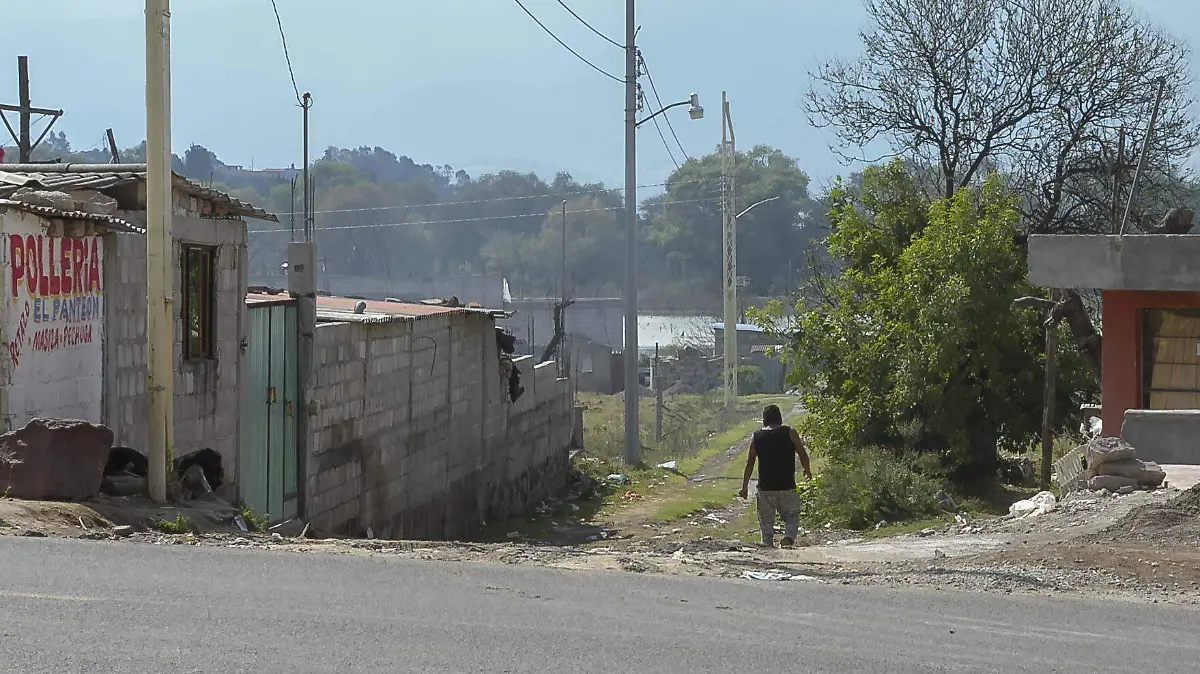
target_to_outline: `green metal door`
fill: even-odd
[[[297,471],[296,403],[297,399],[297,317],[295,304],[280,304],[248,307],[247,367],[242,406],[242,474],[239,479],[243,503],[257,514],[275,523],[297,515],[298,480]]]

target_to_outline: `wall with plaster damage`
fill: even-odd
[[[172,262],[174,266],[175,347],[174,410],[175,457],[208,447],[222,454],[225,479],[221,494],[232,497],[236,473],[239,432],[240,373],[246,316],[245,310],[247,237],[245,221],[202,218],[176,213],[173,223],[174,252]],[[106,362],[104,420],[114,431],[116,444],[147,452],[146,339],[146,240],[141,234],[114,233],[104,236],[110,262],[105,268],[105,287],[109,289],[105,348]],[[214,359],[182,360],[183,329],[181,291],[181,243],[215,246],[215,355]],[[141,226],[145,218],[145,212],[121,213],[124,219]]]
[[[553,361],[534,368],[531,358],[517,360],[525,393],[514,404],[507,401],[507,380],[503,379],[492,318],[479,312],[452,311],[414,318],[388,318],[378,322],[345,322],[318,325],[315,340],[314,369],[309,395],[313,450],[307,460],[306,515],[315,526],[342,535],[362,535],[370,528],[378,538],[460,538],[471,534],[481,523],[499,520],[534,505],[565,484],[572,425],[569,381],[557,379]]]
[[[4,431],[22,427],[35,417],[55,417],[101,422],[103,381],[104,306],[106,286],[101,272],[105,261],[105,243],[90,225],[76,221],[51,221],[34,214],[13,210],[0,211],[3,239],[0,243],[5,300],[0,307],[0,325],[6,350],[0,370],[0,382],[3,386]]]

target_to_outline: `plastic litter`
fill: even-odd
[[[629,479],[628,476],[621,474],[611,474],[607,476],[606,481],[610,482],[610,483],[623,485],[629,483]]]
[[[1019,501],[1011,506],[1009,513],[1013,518],[1018,519],[1041,516],[1053,511],[1057,508],[1057,500],[1053,493],[1046,491],[1040,493],[1029,499]]]
[[[671,460],[657,465],[658,468],[669,470],[677,470],[677,460]]]
[[[246,522],[242,515],[238,515],[233,518],[233,521],[240,531],[244,532],[248,532],[248,527]]]
[[[765,581],[813,580],[816,579],[811,576],[775,571],[746,571],[742,573],[742,579]]]

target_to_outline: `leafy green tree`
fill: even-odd
[[[735,177],[736,206],[740,210],[770,198],[738,220],[738,265],[751,279],[754,292],[787,291],[795,269],[803,262],[803,249],[818,230],[815,225],[820,218],[820,206],[808,194],[809,179],[794,160],[777,149],[762,145],[738,155]],[[687,162],[670,176],[666,193],[646,201],[643,207],[647,216],[646,236],[651,245],[660,249],[665,267],[650,277],[709,286],[719,293],[721,273],[722,213],[721,205],[722,181],[721,158],[718,152]]]
[[[901,453],[912,450],[939,454],[955,480],[969,484],[995,479],[999,449],[1023,451],[1040,430],[1043,331],[1037,314],[1012,307],[1014,299],[1031,293],[1023,254],[1013,245],[1019,216],[1014,199],[994,177],[978,188],[962,188],[951,198],[929,202],[922,187],[897,163],[864,171],[862,188],[856,194],[839,185],[831,192],[832,230],[827,242],[829,255],[839,264],[840,273],[826,282],[826,302],[798,305],[790,351],[797,367],[790,376],[807,397],[809,431],[827,449],[877,445]],[[1060,389],[1067,399],[1057,406],[1062,424],[1081,401],[1077,396],[1091,390],[1090,379],[1077,356],[1064,352],[1059,369]]]

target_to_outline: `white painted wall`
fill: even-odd
[[[4,419],[8,429],[19,428],[35,417],[70,418],[100,423],[102,418],[104,320],[104,246],[100,235],[74,237],[50,236],[47,232],[48,221],[34,215],[10,210],[3,214],[3,237],[0,241],[4,300],[0,305],[0,324],[5,348],[3,354]]]

